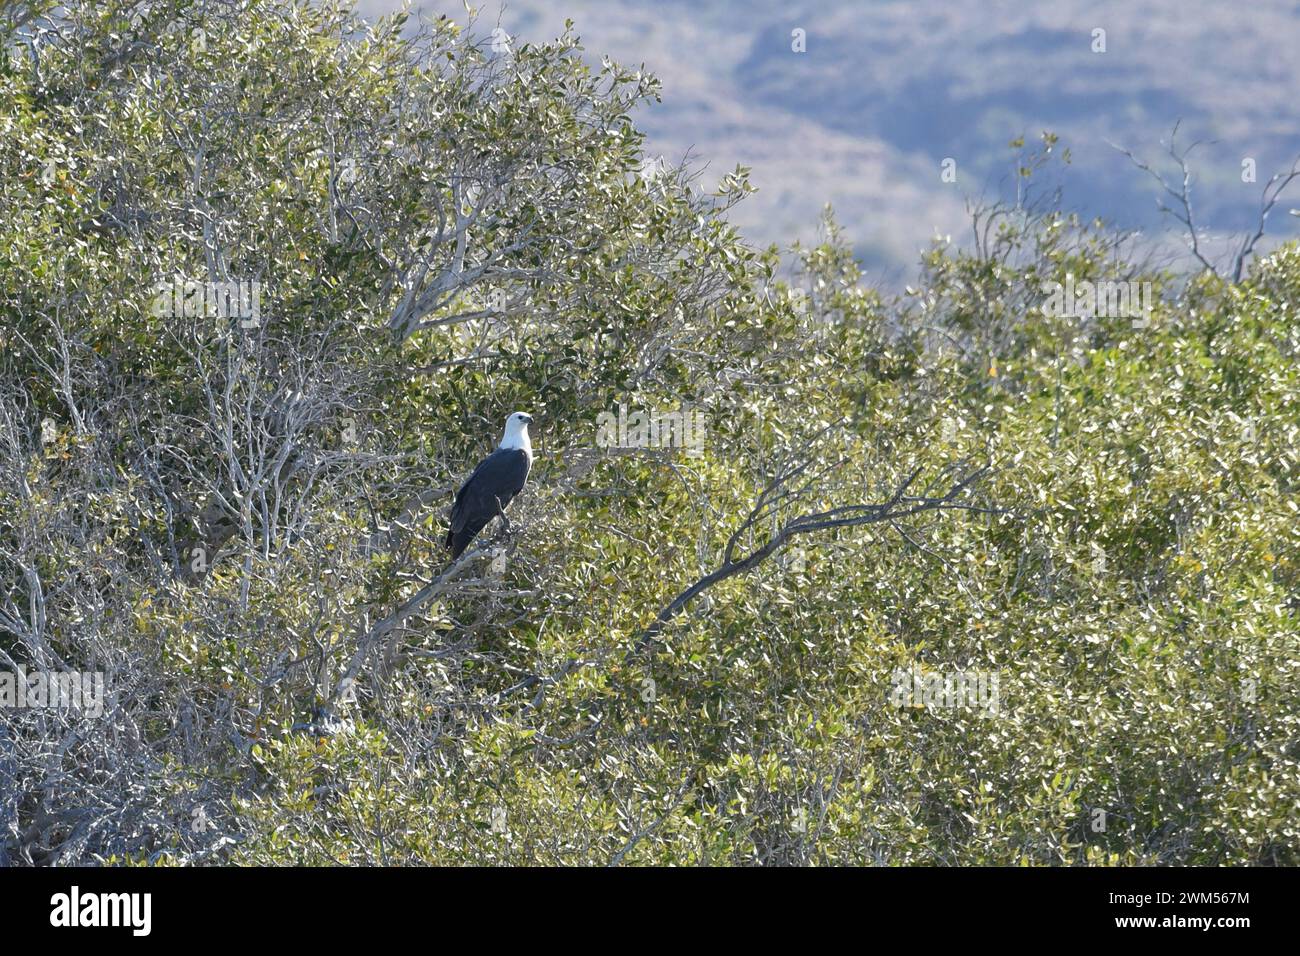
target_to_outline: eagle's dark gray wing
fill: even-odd
[[[497,449],[480,463],[458,492],[452,510],[446,546],[451,549],[453,559],[459,556],[473,539],[521,490],[526,480],[530,463],[526,452],[516,449]]]

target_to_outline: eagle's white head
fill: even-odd
[[[532,416],[522,412],[515,412],[507,418],[504,433],[499,448],[525,451],[531,461],[532,457],[531,445],[527,429],[529,424],[533,421]]]

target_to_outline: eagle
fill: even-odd
[[[451,552],[452,561],[458,558],[477,534],[495,517],[500,514],[524,486],[531,467],[533,457],[527,427],[534,419],[524,412],[515,412],[508,417],[502,439],[496,450],[480,462],[458,491],[452,509],[445,545]]]

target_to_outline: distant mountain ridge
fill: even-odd
[[[936,234],[958,237],[967,232],[966,198],[996,193],[1014,168],[1008,141],[1052,129],[1074,159],[1062,181],[1067,203],[1089,217],[1102,216],[1128,228],[1158,229],[1157,186],[1108,143],[1125,146],[1169,172],[1162,141],[1181,119],[1180,143],[1209,140],[1192,154],[1197,215],[1210,237],[1254,224],[1264,183],[1300,152],[1300,3],[1266,0],[1242,8],[1198,0],[1077,2],[949,4],[930,0],[915,2],[646,2],[638,0],[516,0],[503,9],[482,7],[479,16],[525,39],[550,39],[572,17],[589,53],[645,65],[664,80],[664,102],[640,117],[652,149],[675,161],[691,149],[717,177],[739,163],[750,166],[760,192],[736,211],[735,220],[755,242],[814,239],[820,207],[829,201],[863,260],[874,272],[910,271],[918,251]],[[1270,219],[1270,234],[1279,239],[1296,234],[1297,221],[1281,210]],[[363,13],[396,8],[395,0],[361,0]],[[940,181],[940,162],[956,159],[957,183]],[[423,1],[423,9],[463,17],[462,8]],[[791,51],[791,30],[806,33],[806,53]],[[1257,182],[1242,182],[1242,161],[1255,160]],[[1094,30],[1104,30],[1105,52],[1094,52]]]

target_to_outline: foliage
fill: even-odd
[[[7,27],[0,94],[0,665],[104,671],[112,694],[103,719],[0,709],[0,856],[18,862],[845,864],[1298,863],[1300,614],[1298,249],[1284,247],[1237,284],[1151,271],[1124,241],[1047,203],[992,210],[977,248],[933,247],[914,288],[895,301],[869,289],[831,219],[816,248],[751,250],[725,215],[749,188],[742,168],[709,193],[689,169],[647,170],[632,110],[657,93],[655,80],[612,64],[590,70],[574,37],[501,51],[470,25],[443,19],[406,34],[400,17],[367,27],[337,5],[252,0],[231,6],[109,0]],[[534,413],[538,462],[508,521],[450,569],[440,545],[447,498],[516,407]],[[1148,321],[1045,315],[1045,283],[1145,280],[1161,293]],[[702,446],[616,453],[597,444],[598,415],[628,410],[699,411]],[[261,321],[155,309],[157,283],[255,277],[266,291]],[[896,674],[913,669],[997,675],[997,710],[895,706]],[[771,555],[694,593],[655,631],[655,616],[729,560],[776,542]],[[960,495],[909,514],[856,510],[953,490]],[[809,514],[859,517],[788,536]]]

